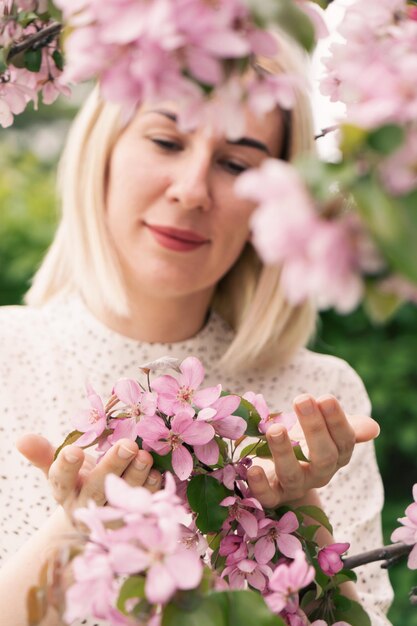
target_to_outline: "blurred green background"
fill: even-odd
[[[340,317],[331,312],[322,315],[314,347],[317,351],[334,354],[347,360],[358,372],[365,382],[373,404],[374,417],[381,423],[382,432],[376,443],[378,457],[386,491],[386,505],[383,518],[386,543],[405,508],[412,498],[411,490],[413,483],[417,481],[417,308],[406,304],[386,326],[373,326],[361,309],[347,317]],[[68,124],[76,108],[76,97],[74,104],[62,102],[35,112],[29,110],[17,119],[12,129],[0,129],[0,305],[20,303],[31,277],[52,237],[57,218],[57,207],[54,190],[56,162]],[[417,584],[417,573],[409,572],[403,562],[390,570],[396,598],[389,616],[395,626],[417,626],[417,608],[410,606],[408,594],[412,586]]]

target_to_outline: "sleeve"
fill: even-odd
[[[338,471],[330,483],[319,491],[323,506],[333,525],[336,542],[350,542],[349,555],[354,555],[383,545],[381,522],[381,514],[384,498],[382,480],[378,469],[373,442],[357,444],[350,463]],[[358,576],[357,589],[364,607],[368,613],[373,626],[386,626],[390,624],[385,614],[394,598],[387,571],[381,568],[377,562],[355,569]],[[347,364],[342,362],[334,392],[346,413],[370,415],[371,404],[362,381],[353,369]]]

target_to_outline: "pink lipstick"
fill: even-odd
[[[151,225],[144,223],[157,242],[164,247],[172,250],[185,252],[194,250],[210,242],[209,240],[198,233],[190,230],[184,230],[166,226]]]

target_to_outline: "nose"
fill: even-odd
[[[207,148],[202,147],[198,150],[190,150],[188,154],[183,154],[181,159],[178,160],[175,171],[172,176],[172,181],[167,191],[168,198],[172,201],[177,203],[183,210],[196,210],[205,211],[210,210],[212,201],[210,183],[211,153]]]

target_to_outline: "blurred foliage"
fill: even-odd
[[[362,309],[343,318],[330,311],[322,315],[314,347],[318,351],[337,355],[347,360],[364,380],[373,404],[373,414],[382,426],[382,432],[376,443],[379,462],[386,490],[387,502],[383,518],[386,543],[405,508],[412,499],[411,488],[417,477],[417,369],[415,365],[417,350],[417,308],[407,304],[401,308],[394,318],[384,326],[373,326]],[[1,132],[0,143],[0,304],[20,303],[31,277],[51,239],[57,217],[54,183],[55,159],[43,160],[22,146],[22,142],[6,140],[13,133]],[[417,626],[417,609],[409,604],[407,597],[412,586],[417,583],[417,573],[408,571],[403,563],[390,570],[396,597],[390,616],[394,625]],[[19,125],[30,142],[34,119],[29,111],[27,119],[21,116]],[[54,107],[49,107],[48,127],[54,114]]]

